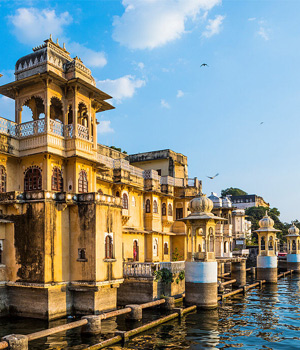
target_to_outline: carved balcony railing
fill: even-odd
[[[40,119],[24,123],[18,125],[18,135],[21,139],[22,138],[30,136],[35,136],[39,134],[45,133],[46,129],[46,125],[44,117],[43,119]]]
[[[152,179],[160,181],[161,177],[162,176],[159,176],[157,171],[152,169],[150,170],[145,170],[143,171],[143,175],[144,179]]]
[[[138,168],[131,165],[130,164],[127,160],[123,159],[115,159],[114,162],[114,169],[121,169],[125,170],[129,172],[133,175],[140,177],[143,177],[143,170]]]
[[[64,124],[59,121],[55,121],[57,120],[50,119],[50,133],[54,134],[54,135],[63,137],[64,135]]]
[[[183,261],[178,261],[176,262],[160,262],[154,263],[128,262],[124,262],[123,269],[123,273],[124,277],[134,277],[153,278],[154,274],[154,272],[159,270],[163,268],[167,269],[173,273],[178,273],[183,270],[185,270],[185,262]]]
[[[14,122],[1,117],[0,118],[0,133],[3,134],[10,136],[16,137],[17,135],[18,130],[17,129],[17,124]]]
[[[153,278],[154,272],[155,270],[156,272],[159,268],[159,263],[150,263],[130,262],[125,262],[123,268],[123,276],[126,277],[136,277]]]
[[[80,124],[78,124],[77,127],[78,137],[82,139],[87,140],[89,139],[89,135],[88,128]]]

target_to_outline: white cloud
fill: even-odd
[[[168,102],[163,99],[161,99],[161,106],[164,108],[170,109],[170,106]]]
[[[107,61],[105,53],[101,51],[95,51],[88,48],[76,42],[72,42],[68,44],[67,48],[72,54],[80,56],[86,66],[91,67],[104,67],[107,63]]]
[[[143,70],[145,67],[144,63],[142,62],[140,62],[137,64],[140,69]]]
[[[98,127],[98,131],[100,134],[113,133],[114,133],[114,129],[111,126],[111,121],[105,120],[101,121],[100,122],[100,123]]]
[[[133,49],[152,49],[163,45],[181,37],[186,30],[186,24],[188,20],[195,20],[201,11],[206,12],[215,6],[221,3],[221,0],[142,0],[123,0],[122,3],[125,8],[125,11],[122,16],[115,16],[113,23],[114,28],[113,33],[113,39],[121,44]]]
[[[248,18],[248,21],[255,21],[257,19],[254,17],[250,17],[252,18]]]
[[[259,26],[260,24],[259,31],[258,29],[257,34],[265,40],[268,41],[270,39],[269,34],[270,30],[266,27],[266,22],[264,20],[260,20],[262,21],[259,21]]]
[[[35,45],[39,44],[42,41],[49,37],[50,33],[55,38],[63,34],[63,30],[64,26],[69,25],[72,21],[72,17],[67,11],[60,14],[56,14],[55,10],[47,9],[42,10],[35,8],[19,8],[14,15],[8,16],[13,26],[13,31],[19,41],[26,44]]]
[[[114,80],[108,79],[97,82],[97,87],[109,94],[110,94],[117,103],[121,103],[124,99],[133,97],[137,89],[142,87],[146,84],[145,80],[138,79],[131,75],[126,75]]]
[[[204,37],[208,38],[212,37],[212,36],[220,33],[222,24],[224,19],[225,19],[225,16],[219,15],[218,15],[214,17],[216,18],[214,19],[209,19],[208,22],[207,27],[206,25],[205,30],[202,34]]]
[[[178,90],[177,93],[176,97],[179,98],[183,97],[184,96],[184,92],[182,90]]]

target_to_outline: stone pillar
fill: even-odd
[[[90,315],[86,316],[83,316],[82,319],[87,319],[88,323],[82,327],[82,333],[86,335],[95,335],[101,333],[101,316],[99,315]]]
[[[295,273],[300,273],[300,254],[287,254],[287,270],[294,270]]]
[[[218,263],[218,276],[219,276],[223,275],[225,270],[224,269],[224,265],[226,264],[219,262]]]
[[[142,307],[140,305],[136,304],[131,304],[133,305],[126,305],[126,308],[130,308],[131,310],[131,312],[125,316],[127,317],[125,318],[136,321],[140,321],[142,318]]]
[[[218,304],[217,297],[217,292],[218,288],[217,283],[217,272],[218,270],[216,261],[206,262],[195,261],[191,262],[186,262],[185,265],[185,300],[186,304],[191,305],[197,305],[197,307],[205,309],[209,309],[216,308]]]
[[[261,255],[257,256],[257,280],[266,280],[267,283],[277,283],[277,256],[259,256]]]
[[[28,350],[28,340],[27,336],[23,335],[15,334],[11,334],[13,335],[9,335],[2,338],[2,341],[6,341],[9,345],[9,348],[7,349],[14,350]]]
[[[162,309],[167,310],[169,311],[174,309],[175,305],[175,298],[173,297],[168,297],[166,298],[165,299],[165,303],[161,304]]]
[[[232,279],[236,279],[236,281],[233,285],[233,286],[238,287],[246,285],[246,262],[247,261],[243,260],[239,262],[232,262],[231,265],[231,277]]]

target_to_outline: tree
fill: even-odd
[[[224,197],[228,195],[237,196],[243,195],[247,195],[248,193],[238,188],[235,188],[231,187],[221,191],[221,196]]]

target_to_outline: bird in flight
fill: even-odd
[[[261,122],[260,125],[261,125],[265,122]]]
[[[203,67],[208,67],[208,64],[204,63],[203,62],[200,66],[200,68]]]
[[[206,176],[210,179],[213,179],[220,174],[218,172],[216,175],[212,176]]]

